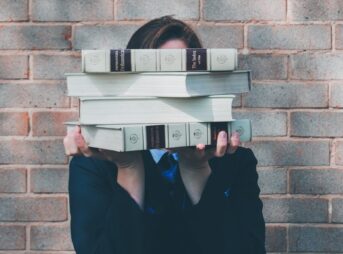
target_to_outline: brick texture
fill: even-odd
[[[340,0],[288,0],[289,5],[289,11],[291,19],[297,21],[326,21],[343,20],[343,12],[341,11],[343,8],[343,2]]]
[[[343,223],[343,199],[339,199],[336,198],[332,200],[332,221],[335,223]]]
[[[67,56],[45,55],[38,55],[33,57],[33,79],[66,79],[64,73],[81,72],[81,60],[79,56]]]
[[[0,123],[1,121],[0,130],[0,136],[25,136],[28,134],[29,128],[29,117],[27,112],[0,112]]]
[[[343,72],[341,71],[343,67],[343,54],[339,53],[331,54],[333,53],[303,53],[305,54],[292,55],[290,59],[291,71],[291,79],[314,80],[341,79],[343,79]]]
[[[274,82],[272,83],[263,83],[253,84],[252,89],[250,92],[243,96],[243,105],[246,107],[259,108],[257,107],[272,108],[312,108],[310,107],[323,108],[328,107],[328,84],[306,84],[290,82],[286,83],[278,83]]]
[[[287,228],[282,226],[267,226],[266,229],[266,248],[267,252],[282,252],[287,250]]]
[[[289,250],[293,252],[323,252],[327,253],[334,252],[343,252],[343,243],[341,240],[343,236],[343,228],[339,227],[326,227],[304,226],[290,226],[289,231]]]
[[[148,0],[144,1],[134,0],[117,0],[117,6],[116,19],[121,20],[151,19],[159,17],[166,15],[174,14],[175,18],[182,19],[190,20],[199,18],[199,0],[176,0],[172,1],[166,0]]]
[[[221,0],[204,0],[204,18],[207,20],[214,20],[237,21],[262,20],[273,20],[275,21],[284,20],[286,16],[286,2],[281,0],[276,0],[271,2],[266,0],[246,0],[242,1],[236,0],[229,1]]]
[[[1,225],[0,228],[0,250],[23,250],[25,249],[26,239],[26,233],[25,226],[14,225],[12,226]]]
[[[31,171],[31,192],[38,193],[53,193],[68,192],[68,170],[65,168],[32,168]]]
[[[310,137],[308,136],[321,137],[343,137],[343,113],[337,112],[292,112],[290,117],[291,127],[291,136],[305,136]]]
[[[70,228],[67,226],[55,226],[51,225],[47,226],[32,226],[30,234],[31,234],[31,239],[30,244],[32,250],[73,250],[72,242],[71,241]]]
[[[337,49],[343,49],[343,25],[336,25],[336,37],[335,37],[336,39],[335,44]]]
[[[61,139],[57,140],[17,140],[14,139],[10,140],[0,140],[0,165],[3,164],[63,164],[67,162],[67,159],[64,153],[63,143]]]
[[[296,194],[343,194],[343,169],[333,169],[311,170],[305,169],[303,170],[298,169],[290,171],[290,192]]]
[[[330,102],[330,106],[334,107],[335,108],[343,108],[343,83],[335,83],[337,84],[332,84],[331,87]]]
[[[238,119],[242,119],[244,118],[252,120],[252,133],[254,137],[261,136],[285,136],[287,133],[287,112],[233,112],[233,118]]]
[[[0,193],[19,193],[26,192],[26,177],[27,173],[25,168],[0,168]]]
[[[336,143],[335,146],[336,151],[335,156],[335,163],[338,165],[343,165],[343,142],[341,141],[340,141]]]
[[[329,154],[330,150],[329,141],[257,141],[246,145],[254,151],[255,155],[259,162],[259,166],[301,166],[305,165],[309,166],[314,165],[320,166],[325,165],[329,165],[330,161]]]
[[[0,56],[0,79],[27,79],[29,74],[28,71],[28,56],[24,56],[20,55],[19,56],[9,55],[2,55],[4,56]]]
[[[33,198],[29,197],[0,197],[0,219],[3,221],[63,221],[67,219],[67,199],[63,197],[53,197],[49,198],[43,197],[37,197]]]
[[[111,25],[95,26],[86,25],[82,26],[75,26],[75,34],[73,42],[73,47],[76,49],[90,49],[113,48],[125,48],[128,42],[130,37],[134,31],[140,27],[136,25]]]
[[[80,21],[103,20],[113,20],[113,0],[100,0],[96,1],[86,0],[75,0],[71,1],[65,0],[32,0],[32,19],[35,21]]]
[[[248,47],[255,49],[331,49],[331,26],[327,25],[282,25],[278,26],[266,25],[260,25],[256,26],[250,26],[248,30]],[[322,40],[317,40],[319,36]]]
[[[32,116],[32,136],[66,136],[66,127],[63,122],[73,121],[77,121],[78,117],[78,112],[34,112]]]
[[[2,0],[1,2],[0,15],[0,21],[10,22],[17,21],[24,21],[28,20],[28,0]]]
[[[252,72],[252,78],[258,80],[276,80],[274,79],[281,80],[287,78],[287,56],[281,55],[274,55],[269,54],[265,55],[239,55],[239,69],[250,69]]]
[[[259,169],[258,172],[258,184],[260,188],[261,192],[261,194],[283,194],[287,192],[287,170],[284,168],[273,168],[271,169]]]
[[[69,107],[70,103],[70,98],[66,96],[67,92],[65,82],[61,82],[57,83],[29,83],[25,84],[17,83],[0,84],[0,107],[9,108],[17,107],[26,108],[53,108],[51,107],[62,108]]]
[[[70,40],[71,34],[71,27],[69,26],[53,25],[55,26],[33,25],[23,25],[13,26],[3,25],[0,30],[0,38],[2,38],[0,42],[0,49],[69,49],[71,46]]]

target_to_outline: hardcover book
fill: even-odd
[[[185,49],[118,49],[96,50],[82,50],[82,72],[133,72],[166,71],[228,71],[235,70],[238,64],[237,49],[231,48],[189,48]]]
[[[242,71],[222,72],[157,72],[135,73],[109,73],[88,75],[84,73],[70,73],[66,74],[68,91],[68,96],[92,96],[96,97],[107,96],[146,96],[169,97],[188,97],[203,96],[225,94],[235,94],[249,92],[251,88],[251,72],[247,70]]]
[[[129,124],[140,123],[145,124],[191,122],[215,122],[232,121],[232,101],[235,95],[216,95],[216,96],[181,98],[136,97],[80,97],[80,122],[83,124]]]
[[[87,143],[90,147],[98,148],[122,152],[127,151],[133,151],[157,148],[174,148],[179,147],[194,146],[198,144],[215,145],[217,136],[220,130],[224,130],[230,135],[236,130],[240,135],[240,140],[243,142],[251,140],[251,122],[247,119],[242,119],[229,122],[210,122],[174,123],[150,125],[135,124],[131,125],[85,125],[78,122],[66,122],[68,131],[76,125],[81,125],[81,132]]]

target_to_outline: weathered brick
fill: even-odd
[[[270,1],[266,0],[233,0],[229,1],[223,0],[204,0],[204,18],[207,20],[218,20],[239,21],[262,20],[285,20],[286,16],[286,2],[281,0]]]
[[[38,225],[40,226],[31,226],[31,233],[30,231],[31,238],[30,245],[32,250],[59,250],[57,251],[66,250],[74,250],[71,240],[70,230],[69,226],[64,225],[58,226],[50,225],[52,226],[42,225],[44,226]]]
[[[244,107],[259,107],[282,108],[303,108],[310,107],[323,108],[328,107],[328,84],[309,84],[295,83],[291,83],[267,83],[253,84],[250,92],[243,96],[243,103]]]
[[[67,220],[67,199],[64,197],[4,197],[0,197],[0,219],[3,221],[63,221]]]
[[[14,135],[12,136],[19,135],[27,135],[29,130],[29,117],[27,112],[0,112],[0,123],[1,121],[0,130],[0,136],[7,136]]]
[[[53,112],[33,112],[32,117],[32,136],[66,136],[66,127],[63,122],[72,121],[77,121],[79,113],[75,111],[73,112]]]
[[[134,25],[107,25],[97,26],[83,25],[81,26],[75,26],[75,33],[73,41],[73,47],[76,49],[90,49],[113,48],[125,48],[131,36],[140,26]]]
[[[343,12],[341,11],[343,8],[343,4],[342,0],[289,0],[288,5],[290,16],[292,20],[301,21],[313,21],[318,20],[322,21],[339,20],[343,20]]]
[[[28,77],[28,56],[23,56],[19,55],[15,56],[11,55],[2,55],[4,56],[0,56],[0,79],[27,79]]]
[[[290,170],[290,192],[297,194],[343,194],[343,170],[339,169],[333,169],[309,170],[307,169],[301,170],[302,169]]]
[[[333,252],[343,252],[343,227],[327,227],[305,226],[289,226],[289,250],[296,252],[326,252],[324,253]]]
[[[293,166],[330,165],[330,145],[329,141],[316,141],[309,140],[305,141],[257,141],[245,144],[253,150],[258,161],[258,166]]]
[[[69,107],[70,103],[70,99],[67,95],[67,88],[65,82],[60,82],[56,83],[29,83],[21,84],[17,83],[5,84],[0,84],[0,107],[10,108],[14,107],[31,108],[37,107],[52,108],[52,107],[56,108],[60,107],[61,108]]]
[[[343,113],[335,112],[291,112],[290,118],[291,128],[291,136],[303,136],[307,137],[311,136],[318,137],[343,137]]]
[[[323,222],[328,222],[328,200],[324,199],[314,198],[263,198],[263,211],[264,217],[266,222],[273,222],[282,223],[286,222],[297,223],[307,223],[311,222],[316,223]]]
[[[23,250],[25,249],[26,241],[26,231],[25,226],[13,225],[1,225],[0,228],[0,250]]]
[[[334,83],[336,84],[331,84],[330,105],[331,107],[338,108],[343,108],[343,83]]]
[[[0,30],[0,49],[69,49],[71,46],[70,40],[71,34],[71,26],[51,25],[19,25],[13,26],[3,25]]]
[[[233,108],[237,107],[241,107],[242,103],[241,105],[242,102],[241,95],[239,95],[237,94],[233,100],[232,105]]]
[[[64,168],[35,168],[31,169],[31,192],[40,193],[47,193],[54,192],[52,193],[68,192],[68,169]]]
[[[241,112],[243,111],[238,112],[234,111],[232,116],[236,119],[250,119],[252,123],[252,136],[287,136],[287,112],[262,112],[258,111],[250,112]]]
[[[274,55],[269,54],[265,55],[239,55],[239,64],[238,69],[250,69],[252,72],[252,78],[258,80],[272,80],[287,79],[287,56],[281,55]]]
[[[338,49],[343,49],[343,26],[342,24],[338,24],[336,25],[335,34],[336,32],[335,37],[335,47]]]
[[[144,1],[134,0],[118,0],[117,3],[116,19],[121,20],[127,20],[148,19],[148,20],[166,15],[174,14],[177,19],[195,20],[199,19],[199,0],[176,0],[172,1],[166,0],[148,0]]]
[[[335,143],[335,161],[336,165],[343,165],[343,142],[341,141]]]
[[[81,70],[81,60],[79,56],[67,56],[45,55],[35,55],[33,58],[33,79],[65,79],[65,73],[80,72]]]
[[[267,224],[266,229],[266,248],[267,252],[282,252],[287,250],[287,228],[282,226],[268,226]]]
[[[103,20],[113,20],[113,0],[100,0],[96,1],[86,0],[75,0],[71,1],[65,0],[32,0],[32,19],[35,21],[80,21]]]
[[[203,44],[203,47],[210,48],[219,48],[223,47],[232,48],[243,48],[244,34],[242,26],[229,26],[217,25],[215,26],[204,25],[195,27],[195,31],[200,38]]]
[[[329,25],[258,25],[254,25],[248,27],[248,47],[255,49],[331,49],[331,26]],[[320,40],[318,39],[320,36]]]
[[[272,169],[259,169],[258,172],[258,184],[260,188],[261,192],[261,194],[283,194],[287,192],[287,170],[284,168],[274,168]]]
[[[19,193],[26,192],[26,169],[22,168],[0,168],[0,193]]]
[[[67,161],[66,155],[64,153],[64,149],[62,140],[17,140],[13,139],[11,140],[0,140],[0,164],[61,164],[65,164]]]
[[[291,78],[295,79],[310,80],[314,79],[315,80],[338,79],[343,79],[343,71],[342,73],[343,65],[343,53],[302,53],[304,54],[292,55],[290,59],[291,71]]]
[[[343,223],[343,199],[335,198],[333,199],[332,200],[332,222],[337,223]],[[341,180],[341,184],[342,186],[342,182]]]
[[[2,0],[1,2],[0,15],[0,21],[24,21],[28,20],[28,0]]]

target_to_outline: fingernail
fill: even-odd
[[[226,132],[222,132],[221,135],[222,138],[226,138],[227,135]]]

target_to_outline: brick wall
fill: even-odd
[[[245,145],[253,148],[259,163],[259,179],[264,205],[264,213],[267,224],[267,250],[271,253],[343,253],[343,0],[148,0],[0,0],[0,253],[74,253],[70,238],[67,188],[68,174],[68,159],[64,154],[62,141],[64,134],[63,121],[77,119],[77,100],[66,97],[65,72],[75,72],[80,70],[80,48],[124,47],[133,31],[148,20],[162,15],[171,14],[192,24],[202,39],[205,47],[234,47],[240,50],[240,68],[253,70],[253,90],[235,101],[235,114],[236,118],[247,117],[253,120],[254,142]]]

